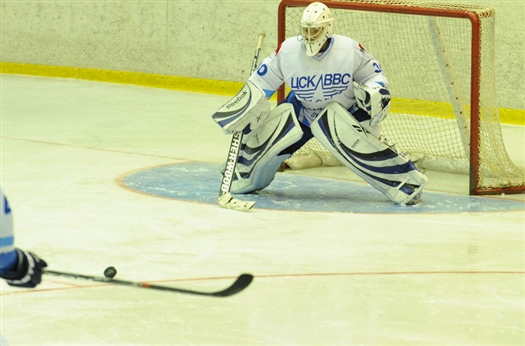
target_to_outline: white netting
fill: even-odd
[[[494,9],[480,6],[421,1],[341,0],[329,4],[335,19],[335,32],[356,39],[378,59],[389,80],[391,93],[393,97],[390,114],[381,125],[383,135],[400,150],[416,161],[421,168],[455,172],[468,173],[472,164],[479,173],[478,190],[511,187],[523,188],[525,184],[525,169],[514,165],[507,154],[501,132],[495,87],[494,20]],[[479,140],[472,144],[479,159],[470,159],[471,95],[473,76],[471,52],[479,41],[479,74],[474,70],[474,75],[479,75],[479,90],[473,96],[479,95]],[[311,163],[320,161],[326,164],[334,164],[327,152],[315,139],[308,143],[290,159],[290,166],[310,166],[301,164],[303,157],[309,155]],[[305,7],[296,5],[286,8],[285,23],[278,25],[285,30],[286,37],[296,36],[299,31],[300,16]],[[459,10],[473,13],[479,20],[479,25],[466,18],[447,16],[449,10]],[[392,13],[390,5],[412,13],[408,14]],[[369,10],[351,9],[354,4],[361,7],[366,3]],[[312,160],[312,153],[323,158],[319,160]],[[428,12],[438,10],[440,17]]]

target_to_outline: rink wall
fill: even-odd
[[[4,1],[0,3],[1,41],[0,54],[1,72],[84,79],[134,84],[183,90],[225,94],[234,94],[248,76],[258,33],[265,32],[267,36],[260,57],[270,54],[275,49],[277,38],[277,10],[280,0],[251,1],[247,0],[159,0],[43,1]],[[525,2],[464,0],[460,1],[448,1],[490,6],[496,9],[496,43],[497,89],[499,104],[510,117],[523,118],[525,113],[525,46],[523,42]]]

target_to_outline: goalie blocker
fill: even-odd
[[[212,119],[220,126],[225,134],[231,134],[243,131],[249,125],[252,130],[256,128],[263,120],[266,115],[270,112],[270,104],[266,98],[264,92],[252,82],[248,81],[238,93],[230,100],[221,107],[216,113],[212,115]]]
[[[423,189],[429,179],[418,169],[416,165],[383,141],[368,133],[354,117],[338,103],[333,102],[328,105],[316,119],[311,126],[312,133],[319,142],[344,165],[375,188],[384,194],[391,200],[398,204],[414,204],[420,201]]]

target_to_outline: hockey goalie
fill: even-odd
[[[387,78],[377,60],[356,41],[348,37],[334,34],[334,19],[329,8],[321,2],[314,2],[304,9],[300,24],[301,34],[284,41],[276,51],[264,59],[257,69],[249,78],[242,92],[227,103],[232,106],[230,112],[218,112],[212,116],[226,134],[244,131],[231,192],[242,194],[251,193],[265,188],[272,182],[280,165],[313,136],[345,166],[395,203],[405,205],[419,203],[422,199],[422,191],[428,180],[415,164],[387,144],[380,134],[380,124],[388,114],[390,105],[390,95]],[[291,90],[285,99],[271,111],[268,99],[285,83]]]

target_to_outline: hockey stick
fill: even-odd
[[[243,132],[240,131],[233,134],[228,153],[225,170],[223,174],[219,192],[218,203],[223,207],[235,210],[246,211],[250,210],[256,202],[254,201],[243,201],[233,198],[230,191],[234,176],[243,136]],[[257,67],[258,58],[262,46],[262,42],[265,36],[265,33],[261,33],[258,37],[257,45],[253,59],[251,70],[252,74]]]
[[[130,281],[115,279],[104,277],[92,276],[80,274],[49,270],[44,270],[43,273],[45,274],[57,276],[81,279],[104,283],[150,289],[166,291],[180,293],[196,295],[218,297],[227,297],[243,291],[253,280],[253,275],[249,274],[241,274],[231,286],[223,290],[215,292],[206,292],[183,289],[157,285],[141,282]]]

